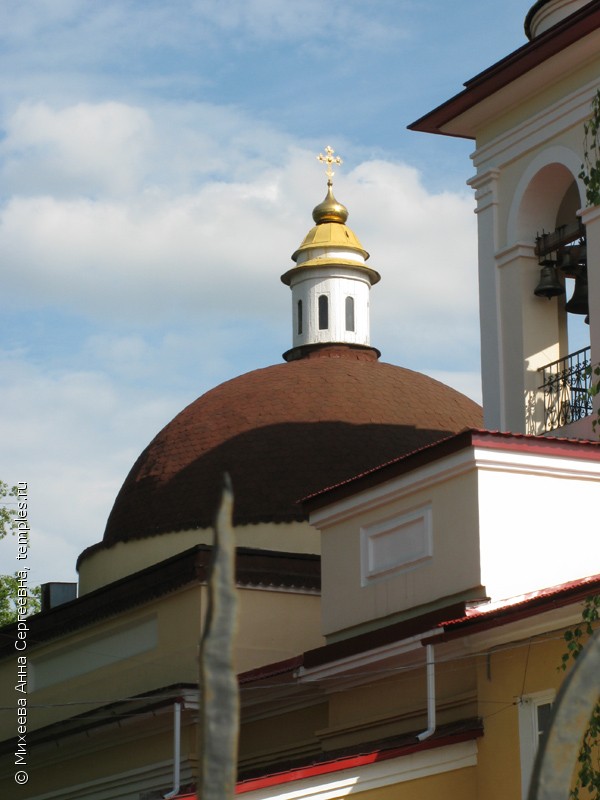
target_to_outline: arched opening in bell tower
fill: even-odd
[[[589,395],[590,340],[587,289],[587,257],[585,229],[578,214],[583,204],[581,190],[571,164],[552,161],[528,176],[528,181],[520,196],[513,222],[513,233],[518,241],[533,245],[530,257],[522,265],[527,277],[522,284],[523,337],[526,377],[525,399],[527,419],[527,433],[547,433],[574,423],[591,414],[591,399]]]

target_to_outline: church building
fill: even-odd
[[[237,793],[249,800],[335,800],[358,794],[361,800],[526,798],[535,755],[561,683],[565,632],[578,625],[586,599],[600,593],[600,565],[590,510],[596,507],[600,488],[600,443],[592,423],[598,414],[589,391],[600,353],[600,209],[588,203],[582,174],[584,130],[600,86],[600,0],[538,0],[525,17],[527,44],[466,83],[461,92],[411,125],[413,130],[472,139],[479,252],[483,409],[456,391],[424,375],[384,362],[370,339],[370,295],[381,279],[333,191],[334,150],[325,149],[326,197],[313,210],[313,225],[292,255],[292,265],[280,278],[291,294],[292,342],[281,363],[241,375],[200,396],[162,429],[136,460],[117,495],[102,538],[79,555],[77,598],[46,605],[28,620],[28,783],[15,786],[15,730],[9,714],[0,723],[0,796],[37,800],[191,800],[197,796],[199,757],[198,643],[206,616],[214,520],[226,471],[233,485],[239,620],[234,652],[241,707]],[[0,691],[3,708],[15,706],[16,625],[4,627],[0,641]]]

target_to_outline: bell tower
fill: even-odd
[[[325,199],[313,209],[314,225],[292,256],[295,266],[282,275],[281,280],[292,290],[293,347],[283,355],[288,362],[300,358],[311,349],[331,344],[340,344],[370,349],[369,295],[371,286],[380,280],[379,274],[366,264],[369,254],[362,246],[355,234],[346,224],[348,210],[334,198],[332,180],[334,174],[332,166],[342,164],[341,158],[329,146],[317,158],[326,165],[327,191]]]
[[[588,206],[582,171],[585,159],[584,128],[600,85],[600,3],[583,0],[538,0],[526,15],[525,26],[528,43],[466,83],[465,90],[408,127],[416,130],[473,139],[476,145],[472,158],[476,173],[469,183],[475,192],[478,233],[483,402],[485,427],[515,432],[593,438],[592,403],[588,390],[591,382],[590,366],[600,363],[600,209]]]

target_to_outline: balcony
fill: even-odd
[[[539,390],[544,402],[544,432],[549,432],[591,415],[593,410],[591,390],[592,386],[591,351],[588,346],[539,369],[542,376],[542,383]]]

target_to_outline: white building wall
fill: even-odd
[[[567,582],[600,572],[600,558],[597,545],[597,527],[589,511],[596,505],[600,489],[600,463],[565,458],[510,454],[486,451],[475,455],[478,465],[479,533],[482,582],[492,600],[504,599]]]

